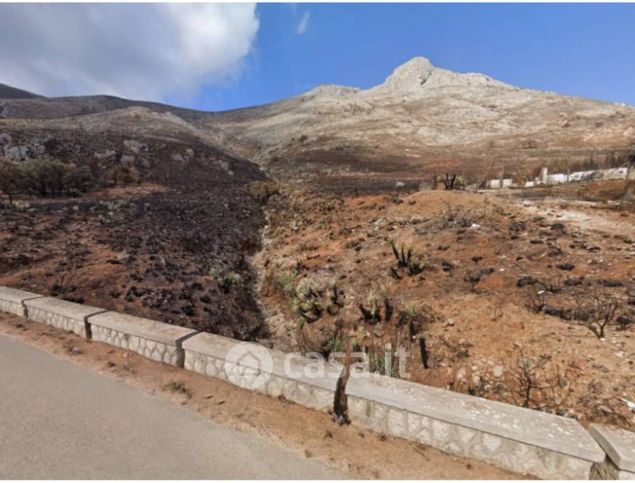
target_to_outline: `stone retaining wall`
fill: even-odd
[[[0,287],[0,311],[14,314],[22,317],[26,317],[26,308],[24,304],[25,301],[38,298],[43,298],[40,295],[29,292],[7,287]]]
[[[590,434],[599,444],[607,455],[606,459],[595,467],[594,472],[595,479],[626,480],[635,480],[635,433],[624,430],[603,425],[592,424],[589,429]]]
[[[85,338],[89,338],[87,319],[90,316],[104,311],[104,309],[70,302],[49,297],[44,297],[24,301],[27,318],[33,321],[43,323],[64,330],[70,331]]]
[[[136,352],[149,359],[183,368],[184,354],[181,344],[187,338],[197,333],[197,331],[134,316],[109,311],[88,317],[93,340],[102,342]]]
[[[273,397],[282,397],[299,404],[319,410],[333,410],[344,368],[326,363],[319,365],[315,361],[295,355],[267,349],[259,345],[245,342],[237,344],[235,340],[207,333],[201,333],[183,342],[185,353],[185,368],[198,373],[222,379],[241,387],[263,393]]]
[[[383,376],[352,374],[346,385],[345,392],[348,399],[348,410],[352,423],[379,432],[429,445],[447,452],[480,460],[517,472],[544,478],[587,479],[591,476],[602,479],[635,479],[635,434],[615,428],[592,425],[589,434],[574,420]],[[343,367],[271,350],[262,346],[140,318],[0,286],[0,310],[76,333],[81,336],[136,352],[147,358],[225,380],[246,389],[289,400],[321,411],[334,409],[342,391]]]
[[[577,421],[540,412],[383,376],[358,377],[351,375],[346,387],[349,413],[352,423],[383,433],[429,445],[450,453],[473,458],[513,471],[548,479],[588,479],[593,465],[604,460],[604,452]]]

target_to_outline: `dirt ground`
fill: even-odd
[[[20,200],[13,206],[0,206],[0,285],[6,285],[184,326],[243,339],[252,339],[263,334],[264,325],[251,289],[253,273],[245,257],[258,249],[264,218],[261,207],[239,186],[215,184],[207,188],[188,191],[156,184],[105,189],[76,198],[45,198]]]
[[[259,299],[276,347],[321,352],[361,351],[367,353],[371,369],[396,376],[395,347],[405,347],[408,353],[406,378],[423,383],[575,418],[583,423],[602,422],[635,429],[635,417],[627,405],[635,400],[635,216],[633,209],[615,210],[613,204],[534,197],[530,200],[484,193],[434,191],[360,196],[310,194],[289,188],[269,203],[264,248],[253,261],[260,271]]]
[[[156,184],[100,190],[77,199],[32,199],[0,212],[0,283],[240,339],[251,339],[282,350],[316,351],[326,355],[336,352],[365,352],[372,370],[396,376],[396,348],[405,348],[408,354],[405,379],[575,418],[583,423],[602,422],[635,429],[635,417],[628,405],[635,402],[635,212],[632,205],[616,206],[617,183],[585,183],[546,190],[491,193],[424,191],[369,193],[363,190],[310,191],[306,186],[275,183],[251,195],[246,183],[207,187],[202,177],[196,191]]]
[[[374,479],[519,479],[518,475],[471,460],[447,455],[433,448],[374,433],[349,425],[341,426],[333,422],[328,414],[320,413],[281,399],[275,399],[236,387],[221,380],[206,377],[145,359],[135,353],[118,349],[102,343],[87,341],[73,334],[13,316],[0,313],[0,334],[7,335],[73,362],[165,398],[192,409],[216,422],[273,439],[283,445],[303,452],[307,458],[315,458],[339,470],[351,478]]]

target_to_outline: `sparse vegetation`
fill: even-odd
[[[570,361],[564,367],[554,362],[552,356],[543,354],[533,357],[527,356],[522,349],[518,349],[516,357],[512,366],[508,368],[507,375],[506,387],[510,392],[510,397],[515,404],[527,408],[544,410],[561,415],[567,415],[567,409],[572,403],[571,399],[579,372]]]
[[[278,282],[282,289],[285,294],[293,301],[296,297],[296,283],[297,271],[285,271],[278,276]]]
[[[17,164],[2,158],[0,158],[0,192],[7,196],[10,204],[12,204],[14,195],[19,193],[24,187],[25,183],[23,178],[24,174]]]
[[[164,390],[184,395],[189,399],[192,399],[193,394],[191,390],[183,381],[179,380],[170,380],[164,384]]]
[[[242,276],[238,273],[232,271],[226,272],[221,272],[213,268],[210,273],[213,278],[218,286],[223,292],[223,293],[228,294],[234,287],[238,288],[242,287],[243,283]]]
[[[79,166],[69,163],[64,163],[58,160],[42,160],[38,159],[17,163],[0,158],[0,189],[11,201],[16,194],[26,194],[40,196],[59,196],[66,195],[77,196],[88,191],[94,187],[95,183],[90,169],[86,166]]]
[[[367,305],[359,304],[358,306],[364,321],[373,324],[375,324],[381,321],[388,322],[392,319],[393,311],[393,307],[388,297],[384,297],[381,301],[376,295],[369,295]]]
[[[465,189],[467,183],[464,177],[456,174],[457,173],[445,173],[445,175],[440,175],[435,177],[435,184],[442,184],[445,190],[461,190]]]
[[[397,262],[396,266],[391,267],[390,272],[393,277],[397,279],[401,279],[401,269],[405,269],[407,274],[410,276],[414,276],[419,274],[425,269],[425,264],[420,257],[413,254],[413,248],[410,246],[406,248],[402,243],[400,250],[398,249],[396,244],[392,239],[388,241],[393,254]]]
[[[76,241],[66,241],[64,249],[63,257],[56,268],[52,284],[50,288],[51,294],[69,300],[81,303],[84,300],[79,300],[72,295],[80,282],[79,277],[79,271],[88,253],[86,248]]]
[[[623,341],[634,316],[625,308],[632,285],[628,278],[630,267],[620,255],[631,247],[631,237],[591,234],[565,219],[554,218],[558,208],[533,212],[519,203],[480,194],[448,192],[444,190],[407,195],[387,195],[348,197],[333,210],[321,210],[323,194],[294,194],[291,202],[278,197],[269,209],[274,210],[270,234],[273,240],[267,255],[272,264],[266,268],[279,289],[293,294],[303,278],[321,282],[302,287],[302,294],[289,301],[290,314],[302,322],[298,345],[327,352],[350,346],[352,351],[366,353],[372,369],[396,377],[394,354],[400,346],[410,353],[407,370],[415,381],[579,418],[598,418],[595,408],[611,397],[608,386],[587,394],[584,389],[592,377],[609,379],[615,390],[625,391],[632,385],[608,370],[620,362],[609,354],[596,355],[594,334],[576,315],[573,294],[590,294],[596,288],[613,295],[621,305],[605,328],[605,337]],[[613,413],[605,412],[598,420],[623,424],[625,408],[609,404]],[[338,292],[347,291],[334,312],[327,309],[334,297],[336,279]],[[279,283],[291,266],[296,271],[287,283]],[[305,318],[298,314],[299,299],[309,297],[303,311]],[[513,345],[522,343],[523,357]],[[301,270],[292,264],[301,257]],[[376,262],[390,258],[389,266]],[[627,353],[623,345],[615,351]]]
[[[249,195],[256,199],[259,203],[266,204],[270,198],[280,193],[280,184],[276,181],[267,180],[265,181],[256,181],[249,184],[247,188]]]
[[[573,312],[573,318],[593,332],[598,339],[604,338],[608,326],[612,325],[616,325],[616,320],[618,316],[618,311],[621,305],[619,300],[615,296],[602,292],[594,291],[596,292],[581,294],[577,300],[577,305]]]
[[[439,229],[446,229],[455,227],[462,228],[469,228],[481,221],[486,215],[485,211],[478,212],[473,209],[469,209],[460,204],[452,204],[445,201],[444,206],[439,215],[439,221],[438,225]]]

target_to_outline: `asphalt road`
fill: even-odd
[[[9,338],[0,335],[0,479],[309,479],[326,479],[342,477],[333,470],[271,441],[216,424],[192,411],[65,361]]]

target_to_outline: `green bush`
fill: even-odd
[[[14,195],[24,190],[24,179],[22,171],[17,164],[0,157],[0,192],[8,196],[10,204],[12,203]]]
[[[25,176],[26,187],[26,191],[32,194],[36,194],[42,196],[52,195],[57,196],[61,196],[64,191],[64,181],[65,177],[70,170],[69,166],[58,160],[46,161],[48,160],[31,160],[24,163],[21,167]]]
[[[9,197],[10,201],[15,194],[21,193],[42,196],[76,195],[87,192],[95,186],[94,178],[88,166],[78,166],[58,160],[31,160],[21,163],[12,162],[5,159],[0,159],[0,191]]]

